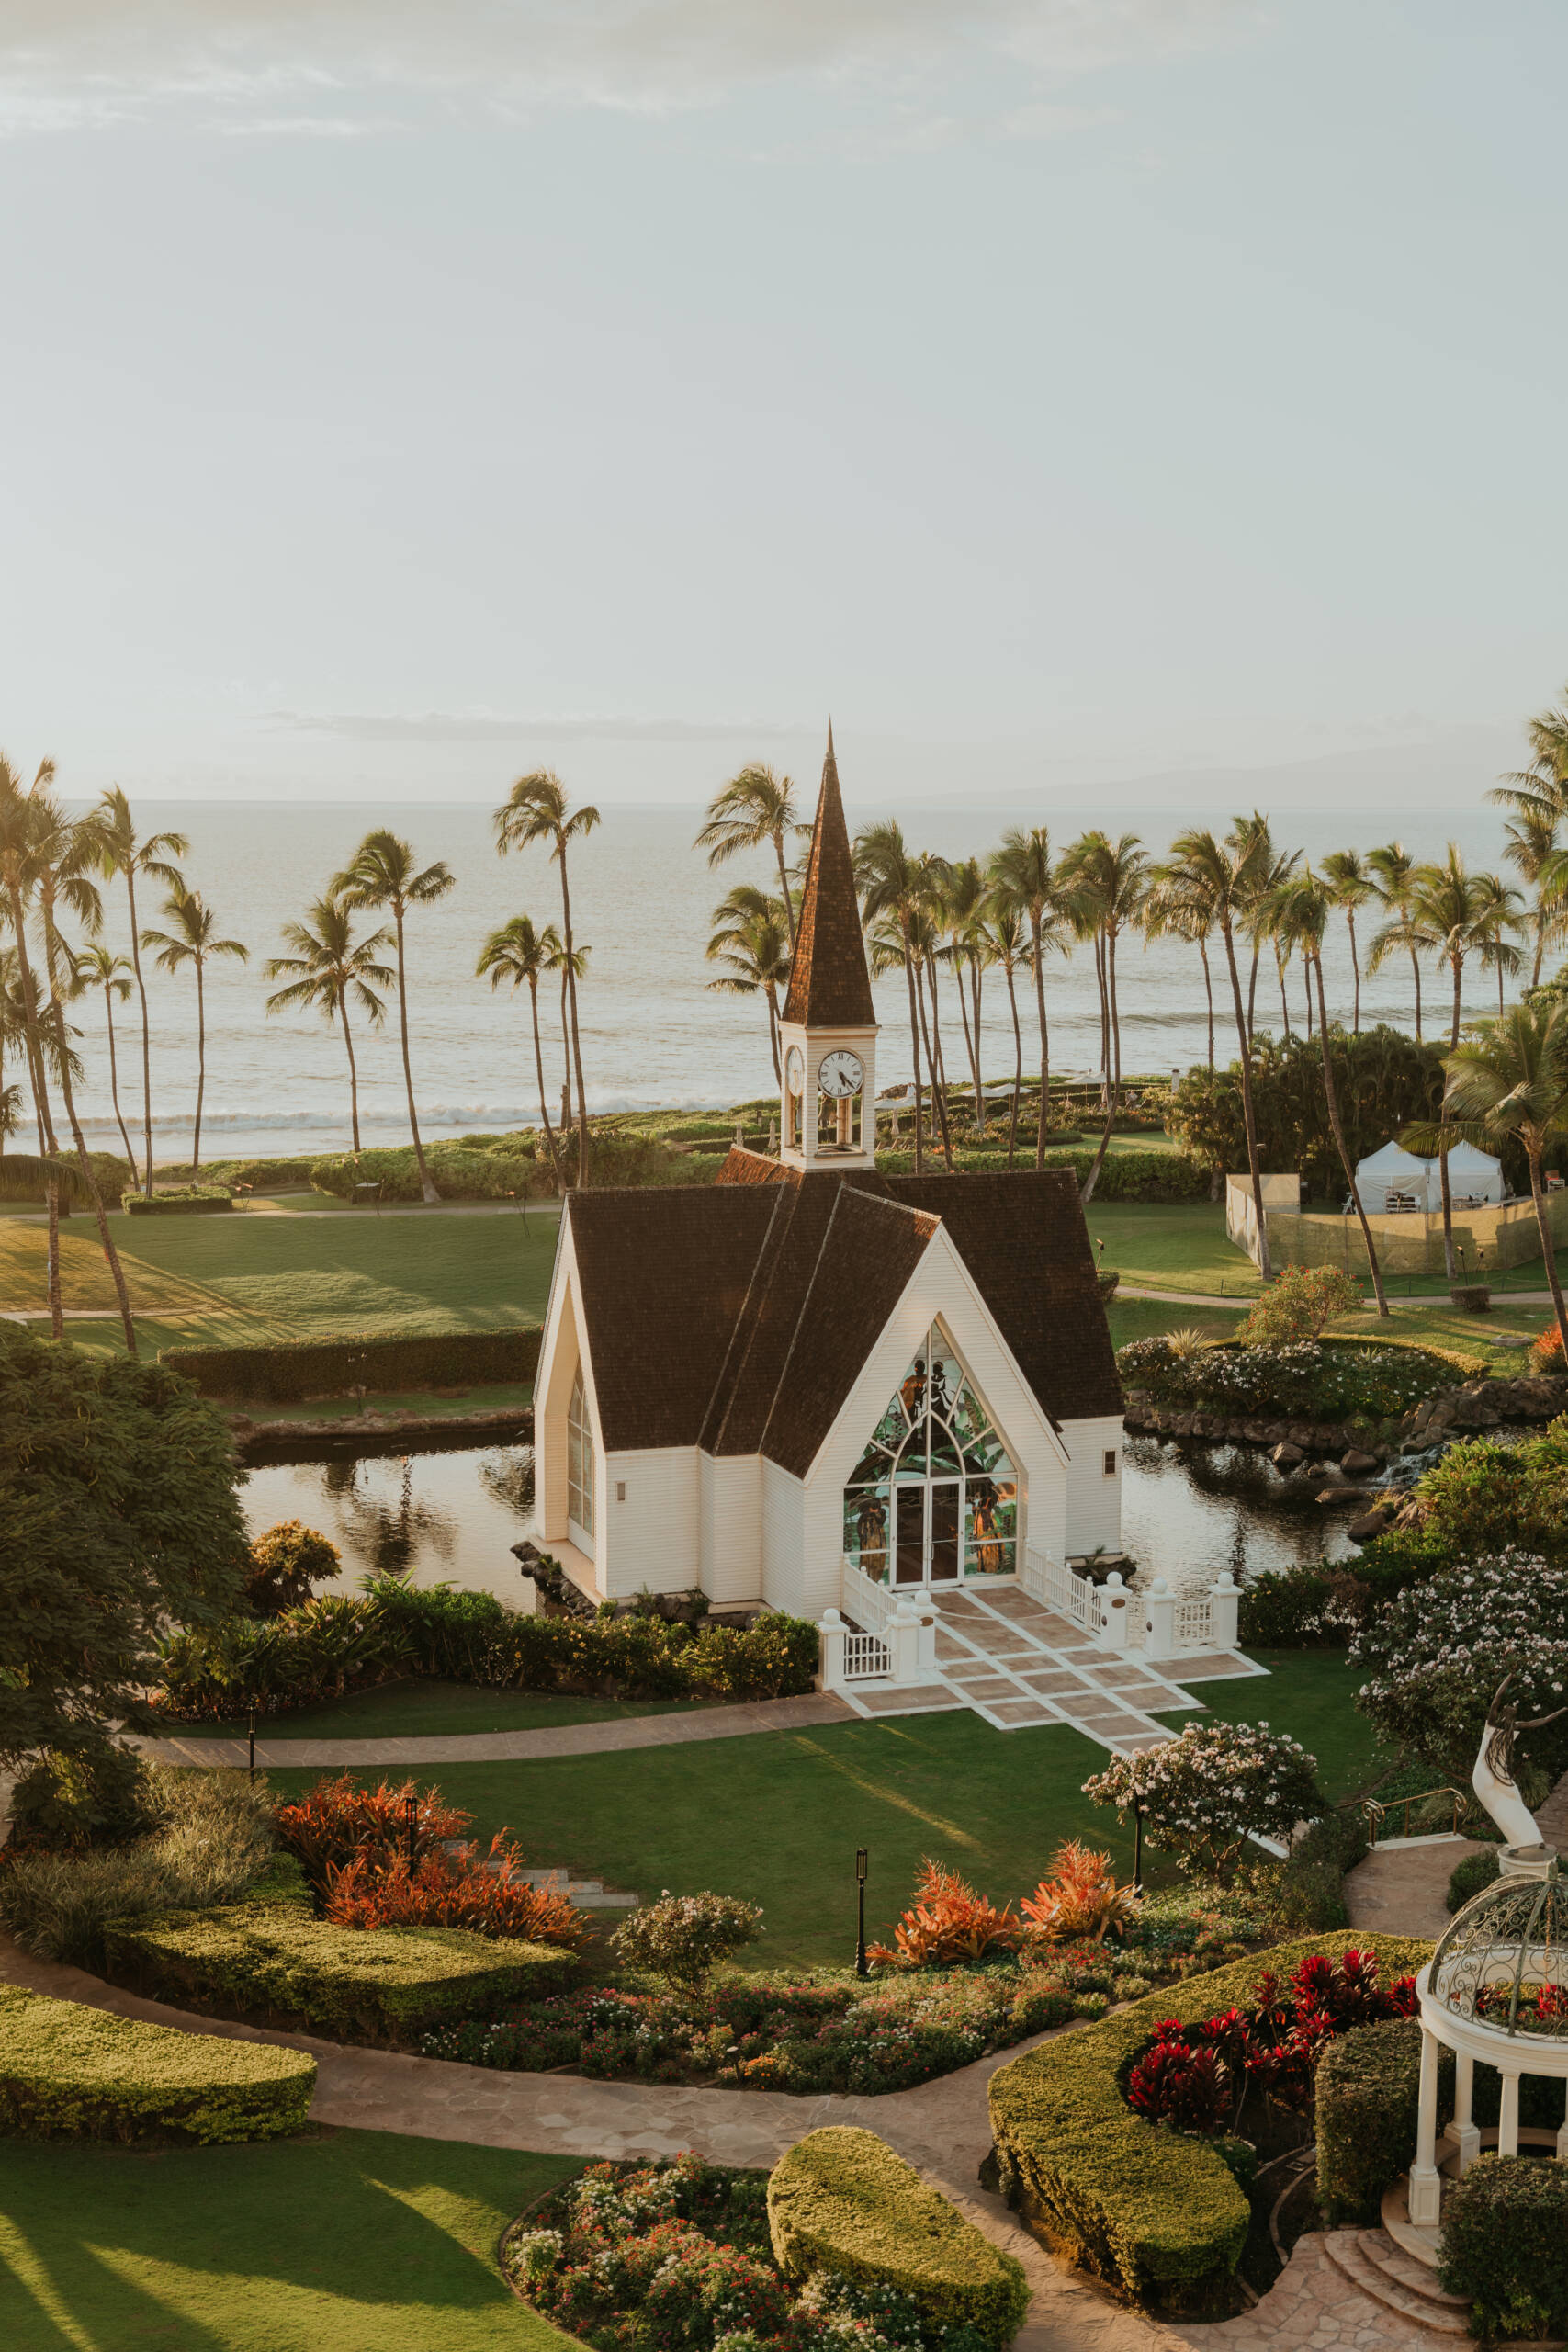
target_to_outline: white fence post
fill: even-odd
[[[1240,1590],[1227,1568],[1220,1576],[1212,1589],[1211,1639],[1215,1651],[1234,1650],[1237,1645]]]
[[[820,1648],[819,1683],[824,1691],[842,1689],[845,1679],[845,1645],[847,1627],[838,1608],[829,1607],[818,1623]]]
[[[1146,1596],[1146,1614],[1145,1656],[1150,1661],[1173,1657],[1176,1647],[1175,1621],[1176,1600],[1164,1576],[1157,1576],[1153,1578]]]
[[[934,1609],[928,1608],[919,1611],[919,1629],[917,1647],[917,1674],[919,1681],[929,1682],[936,1680],[936,1613]]]
[[[886,1629],[886,1637],[889,1653],[891,1678],[895,1684],[911,1684],[918,1679],[920,1629],[919,1614],[907,1600],[901,1600],[894,1609]]]
[[[1120,1571],[1111,1570],[1100,1593],[1103,1629],[1100,1637],[1104,1647],[1124,1651],[1130,1645],[1131,1627],[1130,1596],[1126,1590]]]

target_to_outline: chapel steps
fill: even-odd
[[[1324,2249],[1334,2267],[1367,2299],[1434,2337],[1469,2339],[1469,2301],[1445,2292],[1438,2286],[1437,2273],[1398,2248],[1382,2229],[1329,2231],[1324,2236]]]

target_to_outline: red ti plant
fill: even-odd
[[[1168,2020],[1157,2027],[1156,2043],[1130,2072],[1127,2094],[1130,2106],[1150,2121],[1165,2123],[1181,2131],[1211,2135],[1224,2129],[1232,2107],[1231,2073],[1213,2047],[1190,2043],[1178,2021]]]
[[[1009,1903],[999,1910],[954,1872],[927,1857],[916,1884],[914,1900],[896,1928],[894,1946],[875,1945],[869,1949],[870,1959],[901,1969],[954,1965],[979,1961],[994,1953],[1016,1951],[1024,1930]]]
[[[444,1840],[458,1837],[471,1820],[469,1814],[444,1804],[437,1789],[418,1792],[412,1778],[396,1786],[383,1780],[374,1789],[357,1785],[347,1773],[319,1781],[301,1799],[275,1807],[274,1817],[280,1840],[298,1858],[308,1880],[319,1894],[325,1888],[329,1868],[344,1866],[361,1854],[372,1869],[386,1869],[400,1855],[406,1861],[409,1843],[406,1799],[417,1796],[413,1842],[415,1860]]]
[[[323,1916],[334,1924],[361,1930],[395,1926],[434,1925],[460,1928],[482,1934],[578,1949],[588,1932],[582,1917],[564,1895],[536,1886],[524,1873],[524,1858],[513,1842],[498,1832],[486,1858],[470,1843],[455,1855],[438,1848],[419,1856],[412,1869],[403,1852],[385,1864],[367,1850],[356,1854],[344,1866],[327,1864]]]

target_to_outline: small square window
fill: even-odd
[[[1118,1466],[1118,1452],[1114,1449],[1106,1449],[1103,1453],[1103,1475],[1109,1477],[1116,1476]]]
[[[625,1503],[626,1496],[626,1487],[625,1481],[616,1481],[616,1499],[618,1503]]]

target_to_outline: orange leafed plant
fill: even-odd
[[[419,1791],[412,1778],[398,1785],[383,1780],[374,1788],[359,1786],[346,1771],[334,1779],[320,1779],[299,1800],[276,1805],[274,1816],[280,1840],[299,1860],[308,1880],[320,1892],[331,1868],[363,1855],[371,1868],[383,1869],[399,1854],[406,1855],[409,1826],[406,1802],[411,1795],[416,1799],[413,1837],[416,1859],[445,1839],[455,1838],[470,1823],[471,1815],[443,1803],[439,1790]]]
[[[911,1904],[896,1928],[894,1946],[877,1945],[870,1948],[869,1958],[902,1969],[948,1965],[978,1961],[990,1954],[1018,1949],[1023,1929],[1010,1904],[999,1910],[955,1873],[928,1858],[923,1862]]]
[[[1545,1327],[1531,1345],[1530,1353],[1533,1363],[1538,1372],[1560,1375],[1563,1368],[1562,1340],[1557,1326],[1554,1322]]]
[[[412,1868],[405,1853],[386,1861],[379,1853],[361,1850],[344,1865],[327,1865],[323,1916],[335,1925],[360,1930],[396,1926],[459,1927],[480,1934],[577,1949],[585,1939],[587,1923],[565,1895],[535,1886],[524,1874],[524,1856],[500,1831],[484,1858],[473,1843],[452,1853],[437,1847],[418,1856]]]
[[[1119,1886],[1111,1870],[1109,1853],[1094,1851],[1077,1839],[1063,1843],[1054,1859],[1051,1877],[1041,1882],[1032,1897],[1022,1897],[1020,1906],[1031,1940],[1048,1943],[1081,1936],[1102,1940],[1110,1927],[1131,1924],[1137,1917],[1141,1899],[1131,1888]]]

